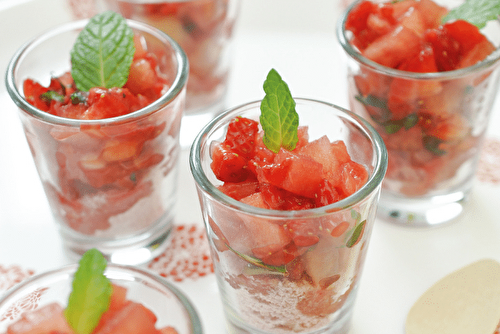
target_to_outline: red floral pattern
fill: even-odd
[[[14,265],[9,267],[5,267],[0,264],[0,294],[26,278],[34,274],[34,270],[25,270],[18,266]]]
[[[39,288],[23,298],[16,302],[10,307],[8,309],[3,315],[0,315],[0,322],[6,320],[10,319],[12,320],[17,318],[21,314],[27,311],[35,309],[38,307],[38,304],[42,296],[49,288]]]
[[[192,224],[194,225],[180,225],[175,228],[169,248],[162,254],[153,260],[147,267],[163,277],[167,277],[179,282],[188,279],[196,279],[205,276],[214,272],[210,254],[209,246],[204,227],[200,225]]]
[[[496,184],[500,184],[500,140],[492,138],[487,138],[484,143],[480,156],[480,159],[477,172],[477,176],[479,180],[483,182]]]

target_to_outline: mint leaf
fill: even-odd
[[[361,239],[363,235],[365,228],[366,224],[366,220],[365,220],[361,222],[355,227],[353,232],[346,244],[347,247],[350,248],[354,247]]]
[[[263,141],[267,148],[276,153],[278,153],[281,147],[290,151],[294,149],[298,141],[298,123],[299,125],[298,115],[295,109],[295,103],[288,87],[276,70],[271,69],[264,83],[264,90],[266,94],[261,103],[260,108],[261,112],[260,121],[262,127],[264,131]]]
[[[67,321],[73,330],[78,334],[90,334],[96,327],[102,315],[109,307],[112,290],[112,286],[109,280],[104,274],[107,265],[107,261],[99,251],[95,249],[89,249],[82,257],[79,263],[79,267],[74,276],[72,287],[72,291],[69,297],[68,305],[64,312]]]
[[[497,19],[500,14],[500,2],[491,0],[467,0],[461,5],[453,9],[443,18],[443,22],[460,19],[465,20],[472,24],[476,26],[480,29],[484,27],[488,21]]]
[[[135,51],[134,41],[133,39],[134,33],[122,16],[112,11],[108,11],[92,17],[86,26],[79,34],[71,51],[72,75],[78,89],[83,91],[87,91],[94,87],[110,88],[115,87],[122,87],[126,83]]]

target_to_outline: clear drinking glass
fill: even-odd
[[[344,140],[353,161],[358,162],[366,168],[369,176],[366,184],[352,195],[338,202],[320,208],[292,211],[269,210],[250,206],[225,195],[217,187],[223,183],[217,180],[210,167],[212,146],[223,141],[229,122],[238,115],[257,120],[260,114],[260,102],[249,103],[226,111],[207,125],[195,140],[191,148],[190,165],[197,187],[217,278],[227,321],[228,333],[347,333],[360,277],[375,217],[380,188],[387,164],[386,153],[382,140],[369,124],[357,116],[332,104],[306,99],[296,99],[296,109],[299,115],[300,125],[308,126],[310,142],[325,135],[332,141]],[[280,232],[287,224],[298,224],[319,231],[319,242],[310,248],[300,247],[293,260],[285,265],[271,266],[257,260],[252,250],[255,236],[266,238],[269,246],[277,245]],[[261,226],[268,226],[265,232]]]
[[[127,289],[126,298],[134,302],[141,303],[152,311],[157,318],[156,323],[157,329],[169,326],[177,330],[178,334],[203,334],[202,326],[196,310],[188,298],[177,288],[162,278],[145,270],[121,265],[109,265],[104,273],[113,284]],[[26,312],[33,311],[53,303],[58,303],[62,308],[66,307],[72,287],[73,276],[79,265],[75,264],[46,272],[29,278],[13,287],[0,297],[0,333],[7,333],[7,328],[21,319]]]
[[[389,159],[387,174],[383,183],[378,213],[382,219],[400,224],[415,226],[434,226],[451,221],[460,216],[463,211],[472,188],[480,151],[499,86],[500,70],[500,50],[496,50],[485,60],[471,66],[446,72],[410,72],[383,66],[363,56],[350,42],[352,34],[344,28],[350,11],[355,7],[355,2],[340,18],[337,30],[337,37],[347,57],[348,70],[348,91],[351,110],[367,119],[382,137],[387,148]],[[494,21],[481,30],[497,48],[500,43],[500,22]],[[460,5],[463,1],[446,1],[435,1],[440,5],[449,8]]]
[[[186,106],[181,131],[181,143],[182,147],[188,147],[204,125],[210,121],[214,116],[224,110],[228,79],[231,67],[231,62],[233,29],[239,12],[240,0],[95,0],[97,10],[112,10],[121,13],[124,17],[146,23],[163,31],[176,40],[186,53],[190,63],[189,76],[186,93]]]
[[[61,117],[44,112],[27,102],[23,92],[23,83],[28,77],[47,87],[52,75],[58,76],[70,70],[70,51],[79,32],[88,22],[84,20],[64,25],[35,38],[26,44],[14,55],[7,69],[6,84],[10,96],[19,108],[19,115],[42,183],[65,247],[74,255],[81,255],[90,248],[97,248],[113,263],[133,264],[145,262],[162,252],[166,246],[173,223],[178,159],[180,153],[179,134],[185,98],[185,87],[188,74],[188,64],[186,56],[178,44],[163,32],[139,22],[128,22],[134,32],[142,35],[149,51],[157,55],[159,70],[166,76],[170,88],[157,100],[143,108],[127,115],[97,120],[80,120]]]

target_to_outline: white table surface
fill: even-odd
[[[465,214],[453,223],[433,229],[417,229],[399,226],[377,221],[374,228],[354,313],[352,334],[402,334],[407,312],[419,296],[434,283],[447,274],[479,259],[490,258],[500,261],[500,220],[496,212],[500,203],[499,149],[486,157],[482,167],[491,178],[478,179]],[[276,68],[287,82],[295,96],[319,99],[347,107],[344,59],[335,37],[335,24],[341,6],[334,0],[243,0],[234,43],[234,69],[231,76],[227,106],[231,106],[263,98],[262,84],[270,68]],[[39,32],[72,19],[66,0],[27,0],[20,2],[0,0],[0,183],[0,267],[16,266],[39,273],[69,263],[63,252],[60,241],[13,103],[6,93],[3,76],[8,61],[19,46]],[[202,278],[176,283],[190,298],[198,309],[206,334],[220,334],[226,331],[214,274]],[[188,152],[184,150],[181,163],[181,178],[183,186],[179,196],[178,221],[202,225],[199,207],[187,161]],[[500,144],[500,108],[497,102],[487,138],[493,146]],[[488,159],[491,170],[486,170]]]

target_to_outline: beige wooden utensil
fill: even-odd
[[[469,265],[452,273],[440,280],[424,293],[411,308],[406,321],[406,334],[493,334],[500,321],[500,263],[491,259],[484,259]]]

